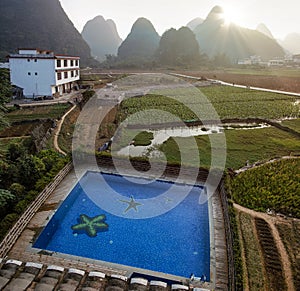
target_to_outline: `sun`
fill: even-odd
[[[224,6],[222,17],[224,20],[224,25],[236,24],[241,25],[241,24],[243,21],[242,19],[243,17],[241,13],[237,8],[231,7],[226,6],[225,8]]]

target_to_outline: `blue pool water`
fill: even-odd
[[[141,184],[142,178],[133,178],[129,181],[122,176],[102,173],[87,172],[76,185],[55,213],[35,242],[33,247],[41,249],[94,259],[181,276],[188,277],[193,273],[197,276],[205,274],[208,281],[210,273],[210,249],[208,203],[199,204],[199,196],[203,188],[195,185],[192,190],[182,202],[169,211],[158,216],[145,219],[132,219],[126,218],[127,214],[143,212],[143,203],[130,208],[129,204],[131,200],[140,202],[144,199],[157,197],[172,187],[177,194],[184,191],[185,185],[162,181],[156,181],[146,184]],[[87,196],[80,184],[85,184],[92,188],[97,186],[96,192],[101,198],[101,189],[99,189],[99,174],[103,177],[112,189],[122,195],[123,199],[116,199],[115,203],[124,209],[121,216],[112,214],[98,206]],[[91,237],[84,231],[75,231],[70,228],[79,223],[79,217],[83,214],[91,218],[104,214],[106,218],[105,222],[109,228],[99,231],[95,237]],[[170,193],[163,203],[172,203],[172,197]]]

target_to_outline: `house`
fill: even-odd
[[[9,69],[9,63],[5,62],[7,63],[4,63],[0,62],[0,69]]]
[[[285,60],[281,59],[276,59],[272,60],[269,60],[268,65],[269,66],[284,66],[285,64]]]
[[[295,64],[300,64],[300,54],[295,54],[297,55],[293,55],[293,60]]]
[[[52,51],[36,49],[22,48],[18,50],[18,54],[11,54],[8,56],[9,60],[11,83],[24,89],[24,96],[28,98],[34,98],[38,96],[60,96],[64,93],[68,93],[73,89],[78,87],[76,82],[80,79],[79,57],[75,56],[57,55]]]

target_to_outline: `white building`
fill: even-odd
[[[9,69],[9,63],[5,62],[7,63],[0,63],[0,69]]]
[[[80,79],[79,64],[79,57],[74,56],[56,55],[51,51],[45,51],[37,49],[19,49],[18,54],[13,54],[9,55],[10,76],[12,84],[24,89],[23,92],[25,97],[32,98],[39,96],[54,96],[58,97],[64,93],[70,92],[74,87],[78,87],[76,81]]]

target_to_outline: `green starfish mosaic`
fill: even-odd
[[[102,231],[107,231],[108,229],[108,224],[105,223],[106,217],[104,214],[93,217],[90,217],[84,214],[81,214],[79,218],[79,223],[75,225],[74,225],[70,228],[76,233],[80,233],[85,232],[88,236],[93,237],[97,236],[97,232]]]

